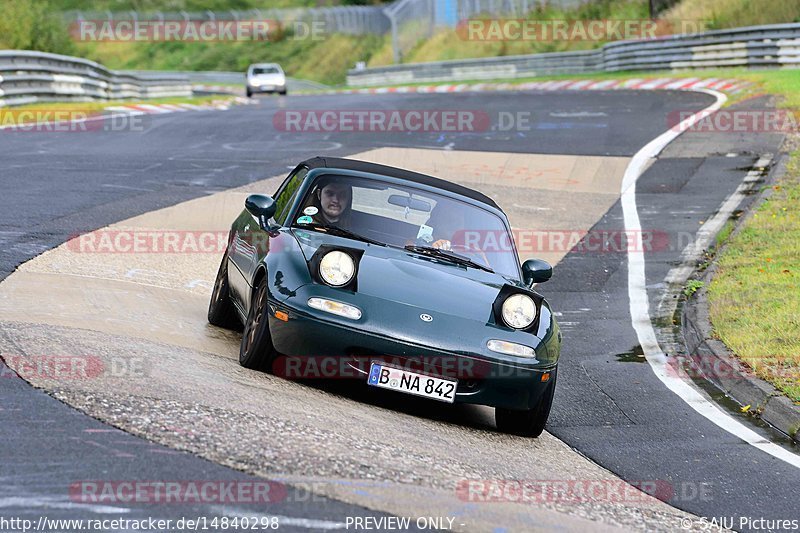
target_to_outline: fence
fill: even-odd
[[[388,84],[440,81],[458,81],[532,77],[545,75],[647,70],[666,70],[717,67],[783,67],[800,66],[800,24],[792,23],[721,30],[689,35],[679,35],[650,40],[613,42],[591,51],[551,53],[400,65],[353,70],[348,73],[348,84],[368,86]]]
[[[16,105],[46,101],[75,100],[79,101],[135,98],[140,99],[191,95],[191,86],[185,76],[168,73],[143,76],[114,72],[92,61],[66,56],[39,52],[8,50],[0,52],[0,106]]]
[[[398,0],[384,10],[390,21],[394,58],[394,63],[400,63],[404,55],[419,42],[432,36],[438,27],[455,27],[458,22],[480,15],[499,16],[514,18],[523,18],[536,8],[543,6],[558,7],[564,9],[574,8],[591,0]]]

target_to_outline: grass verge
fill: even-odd
[[[753,87],[744,92],[729,96],[727,106],[759,93],[779,94],[785,98],[785,107],[800,108],[800,69],[764,70],[753,71],[743,68],[728,68],[726,69],[708,69],[669,71],[638,71],[604,72],[581,74],[567,74],[512,78],[502,78],[474,80],[462,80],[451,82],[422,82],[402,84],[404,86],[418,86],[451,83],[459,84],[498,83],[519,84],[529,82],[568,80],[616,80],[665,78],[738,79],[752,83]],[[353,86],[347,88],[371,88],[375,86]]]
[[[710,313],[714,334],[751,367],[758,376],[772,383],[795,402],[800,402],[800,150],[794,150],[786,173],[774,186],[769,196],[729,239],[716,259],[718,270],[708,289]]]
[[[249,42],[84,42],[75,44],[78,55],[97,61],[108,68],[118,70],[145,68],[151,70],[182,71],[211,71],[215,70],[241,72],[242,80],[249,64],[261,62],[276,62],[281,64],[288,76],[332,85],[344,83],[347,70],[353,67],[356,62],[369,59],[373,51],[381,46],[386,37],[373,35],[357,36],[334,34],[319,40],[294,38],[289,36],[274,42],[255,43]]]

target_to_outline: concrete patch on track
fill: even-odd
[[[377,394],[340,383],[300,384],[240,368],[236,362],[240,335],[207,325],[205,315],[211,286],[222,250],[176,253],[81,250],[79,237],[29,262],[0,285],[0,336],[4,337],[2,357],[28,381],[89,414],[131,432],[235,468],[310,487],[313,492],[402,516],[457,515],[456,529],[489,531],[502,524],[512,531],[536,528],[596,529],[600,526],[673,531],[685,514],[631,488],[627,500],[606,493],[578,502],[551,495],[526,504],[503,502],[478,504],[460,497],[455,488],[464,480],[527,480],[540,483],[559,481],[619,486],[620,480],[548,434],[534,441],[493,432],[492,409],[462,405],[433,405],[420,399]],[[627,158],[578,157],[396,149],[380,149],[352,157],[414,168],[482,189],[507,208],[514,228],[587,231],[617,199]],[[111,235],[174,232],[225,232],[250,192],[274,192],[282,176],[135,217],[101,230]],[[94,372],[58,374],[29,364],[37,358],[46,362],[83,360]],[[521,251],[522,257],[539,256],[556,263],[567,250]]]
[[[393,166],[408,167],[408,162],[413,161],[414,170],[466,184],[482,190],[484,186],[519,187],[558,191],[615,195],[612,188],[619,185],[630,158],[617,157],[560,155],[441,150],[409,148],[381,148],[357,154],[360,159]]]

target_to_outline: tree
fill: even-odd
[[[68,54],[73,51],[74,45],[70,38],[67,22],[61,18],[60,13],[53,10],[50,0],[1,0],[3,5],[3,15],[0,19],[0,48],[34,50],[64,54]]]

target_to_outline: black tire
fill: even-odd
[[[276,355],[272,342],[269,327],[269,323],[267,299],[267,285],[265,276],[257,286],[244,329],[240,347],[239,362],[241,366],[251,369],[271,371],[271,367]]]
[[[253,93],[249,88],[247,89],[246,90],[246,95],[248,98],[252,98],[253,94]]]
[[[228,258],[227,250],[221,262],[215,281],[208,310],[208,322],[216,326],[228,329],[240,330],[242,326],[239,316],[230,297],[229,283],[227,274]]]
[[[540,436],[544,429],[549,416],[556,386],[557,371],[551,371],[551,378],[550,383],[547,389],[543,394],[537,406],[529,410],[515,410],[500,408],[496,408],[495,413],[495,418],[497,427],[501,432],[533,438]]]
[[[281,91],[280,90],[279,94],[285,96],[287,95],[287,90],[285,89]]]

